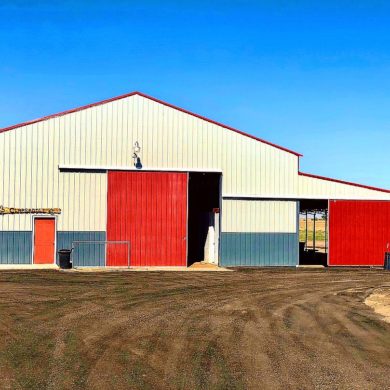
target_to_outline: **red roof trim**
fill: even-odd
[[[235,132],[239,134],[269,145],[284,151],[295,155],[299,157],[303,155],[296,152],[254,136],[218,122],[173,105],[166,102],[147,95],[137,91],[131,93],[122,95],[112,98],[101,101],[76,108],[40,118],[0,129],[0,133],[1,133],[17,128],[33,124],[50,119],[62,116],[68,114],[76,112],[89,108],[97,106],[114,101],[129,97],[134,95],[138,95],[161,104],[166,106],[177,110],[200,119],[204,120],[208,122],[222,127]]]
[[[164,105],[177,110],[208,122],[222,127],[235,132],[239,134],[269,145],[284,151],[295,155],[299,157],[303,155],[296,152],[265,140],[254,136],[229,126],[194,113],[179,107],[147,95],[139,92],[136,93],[143,97]]]
[[[317,175],[310,174],[302,172],[298,172],[299,175],[318,179],[323,180],[354,186],[371,190],[373,190],[388,193],[390,193],[390,190],[386,189],[369,186],[356,183],[352,182],[345,181]]]
[[[82,106],[72,109],[61,112],[47,116],[33,120],[14,125],[4,128],[0,129],[0,133],[8,131],[17,128],[33,124],[50,119],[66,115],[72,113],[84,110],[85,109],[101,105],[135,95],[138,93],[136,91],[131,93],[122,95],[94,103]]]

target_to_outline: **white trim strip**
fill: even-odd
[[[292,195],[285,195],[265,194],[233,194],[227,193],[229,194],[222,194],[223,199],[224,198],[229,198],[236,199],[234,198],[247,199],[290,199],[297,200],[297,196],[296,194]]]
[[[338,197],[326,195],[320,196],[300,196],[296,194],[289,195],[261,194],[256,195],[240,194],[222,194],[222,198],[226,200],[245,199],[252,200],[250,199],[257,200],[255,199],[262,200],[289,200],[296,201],[308,199],[309,200],[350,200],[385,201],[390,201],[390,199],[382,198],[373,198],[353,197],[349,196],[343,197]]]

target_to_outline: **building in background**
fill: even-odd
[[[299,171],[300,154],[137,92],[129,94],[0,130],[0,264],[44,264],[57,262],[56,253],[59,248],[73,248],[73,262],[79,266],[140,266],[163,265],[187,266],[201,260],[227,266],[295,266],[300,264],[298,220],[300,210],[324,210],[329,216],[329,252],[326,257],[327,265],[382,265],[387,244],[390,240],[390,191],[306,174]]]

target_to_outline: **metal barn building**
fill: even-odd
[[[129,94],[0,130],[0,264],[47,264],[56,262],[58,248],[73,248],[73,260],[77,266],[186,266],[201,260],[227,266],[295,266],[300,264],[298,228],[299,212],[315,209],[326,210],[329,216],[329,249],[326,261],[328,265],[382,265],[386,247],[390,241],[390,191],[307,174],[299,171],[300,154],[135,91]]]

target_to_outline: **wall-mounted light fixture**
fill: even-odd
[[[134,162],[134,166],[138,169],[142,169],[142,165],[140,157],[141,148],[138,141],[136,141],[133,146],[133,153],[132,157]]]

